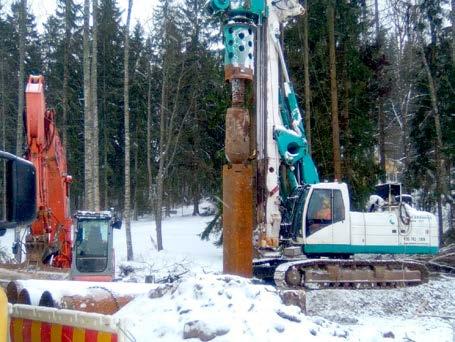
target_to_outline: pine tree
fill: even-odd
[[[115,0],[101,0],[99,4],[98,33],[98,102],[100,137],[100,154],[102,158],[101,165],[102,179],[100,193],[101,197],[100,206],[103,208],[116,207],[120,210],[123,205],[124,184],[123,177],[118,172],[119,166],[124,164],[124,151],[123,147],[124,135],[123,109],[121,105],[123,101],[123,61],[124,53],[123,49],[124,39],[123,29],[120,25],[121,14]]]
[[[332,120],[331,124],[332,130],[332,141],[334,172],[334,178],[340,181],[342,176],[341,171],[341,157],[339,133],[338,104],[338,90],[337,81],[336,60],[334,22],[335,20],[335,9],[332,0],[329,0],[327,12],[328,37],[329,53],[329,63],[331,90],[331,114]]]
[[[90,49],[90,28],[89,24],[90,20],[90,0],[84,0],[84,16],[83,39],[83,63],[84,85],[84,155],[85,175],[84,179],[85,191],[85,208],[88,210],[94,210],[93,178],[93,150],[92,146],[93,136],[93,116],[92,107],[91,72]]]
[[[98,88],[97,84],[98,78],[98,67],[97,60],[98,50],[97,46],[98,40],[98,0],[93,0],[92,5],[93,10],[92,19],[93,17],[92,31],[91,76],[90,74],[91,82],[91,110],[93,117],[93,139],[92,143],[93,153],[92,155],[93,159],[93,205],[95,210],[100,210],[99,172],[99,148],[98,105]]]

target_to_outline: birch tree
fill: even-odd
[[[18,100],[17,119],[16,142],[16,155],[22,156],[23,152],[24,135],[23,116],[24,108],[25,76],[25,47],[26,31],[27,9],[27,0],[21,0],[19,12],[19,65],[18,88]],[[16,262],[21,262],[22,258],[22,252],[19,247],[15,255]],[[15,241],[20,241],[21,226],[15,229]]]
[[[129,98],[129,32],[131,13],[133,2],[134,1],[130,0],[128,2],[127,17],[125,32],[124,62],[124,114],[125,136],[125,195],[124,214],[126,235],[127,253],[127,260],[133,260],[133,253],[131,233],[131,196],[130,173],[130,121]]]
[[[152,136],[152,80],[152,72],[151,63],[149,60],[149,65],[147,77],[148,78],[147,87],[147,132],[146,139],[147,147],[146,151],[147,155],[147,171],[148,201],[152,201],[153,196],[152,195],[153,178],[152,177],[152,148],[151,144]]]

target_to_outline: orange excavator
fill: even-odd
[[[39,265],[44,264],[60,268],[70,268],[72,256],[71,229],[72,222],[69,210],[69,188],[72,178],[67,172],[66,156],[61,143],[55,123],[55,110],[46,108],[44,92],[44,77],[30,75],[26,89],[26,121],[28,150],[25,158],[34,164],[36,171],[37,189],[36,196],[38,213],[36,219],[31,225],[30,231],[26,238],[25,244],[27,263]]]
[[[35,184],[34,189],[22,189],[17,186],[22,181],[18,178],[25,178],[9,166],[10,189],[22,190],[22,197],[17,197],[10,196],[11,208],[22,206],[24,210],[19,209],[14,212],[33,211],[36,215],[34,220],[25,239],[26,267],[33,267],[55,271],[69,269],[69,277],[74,280],[103,281],[113,281],[115,269],[113,243],[113,229],[121,228],[121,220],[111,211],[94,212],[88,211],[78,211],[74,217],[74,232],[72,228],[72,221],[69,208],[69,186],[73,179],[67,172],[67,165],[66,156],[55,123],[55,110],[47,108],[44,93],[44,76],[30,75],[26,89],[26,114],[27,148],[25,158],[34,166]],[[25,209],[23,198],[32,198],[36,198],[36,209]],[[9,164],[16,165],[22,159],[4,153],[0,157],[9,160]],[[18,219],[10,215],[9,221],[20,223]],[[15,241],[15,248],[19,247],[21,242]],[[75,244],[73,246],[72,237],[73,232]]]

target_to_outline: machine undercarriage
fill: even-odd
[[[428,270],[424,263],[412,260],[385,260],[353,259],[331,259],[325,258],[313,259],[278,258],[274,259],[257,260],[253,265],[253,272],[255,277],[268,281],[272,281],[281,289],[306,289],[342,288],[349,289],[376,288],[390,288],[417,285],[428,282],[429,276]]]

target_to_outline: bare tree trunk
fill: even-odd
[[[304,71],[305,87],[304,85],[305,93],[305,127],[309,153],[311,154],[312,145],[311,138],[311,93],[310,88],[309,65],[309,56],[308,33],[308,3],[306,0],[304,4],[305,8],[305,14],[303,19],[304,23],[304,50],[303,54],[304,58]]]
[[[148,86],[147,99],[147,141],[147,170],[148,200],[150,204],[152,201],[152,181],[153,181],[152,177],[151,142],[152,115],[151,110],[151,87],[152,89],[151,68],[149,64]],[[153,204],[152,207],[153,209]]]
[[[19,66],[18,89],[18,103],[17,120],[16,143],[16,155],[22,156],[23,152],[24,131],[23,122],[24,100],[25,65],[25,49],[26,29],[27,7],[27,0],[21,0],[19,14]],[[22,260],[22,251],[19,247],[15,256],[16,261],[20,263]],[[17,227],[15,230],[15,242],[20,240],[21,227]]]
[[[451,0],[451,16],[452,34],[452,63],[455,67],[455,0]]]
[[[195,189],[192,191],[194,191],[193,196],[193,211],[192,215],[195,216],[199,215],[200,214],[199,207],[200,198],[199,185],[196,183],[194,186]]]
[[[110,204],[108,197],[109,196],[108,171],[108,154],[107,150],[108,144],[107,140],[108,140],[107,132],[106,128],[103,128],[104,141],[103,162],[104,167],[103,178],[103,196],[104,200],[103,204],[104,208],[108,208]]]
[[[69,89],[68,90],[69,76],[69,56],[71,37],[70,18],[69,18],[71,10],[71,0],[66,0],[65,7],[65,35],[63,75],[63,85],[62,108],[62,114],[63,128],[62,137],[63,149],[66,155],[68,155],[67,152],[68,134],[67,136],[68,99]]]
[[[92,47],[92,56],[91,79],[91,98],[93,122],[93,140],[92,144],[93,152],[92,158],[93,162],[93,204],[96,211],[100,210],[100,201],[99,178],[99,138],[98,117],[97,84],[97,56],[98,50],[97,46],[98,18],[98,0],[93,0],[92,7],[93,5],[93,24]]]
[[[171,213],[171,207],[172,209],[171,200],[171,196],[169,192],[170,187],[171,188],[169,184],[166,185],[168,186],[165,186],[168,191],[167,191],[165,199],[165,217],[170,217]]]
[[[378,138],[379,146],[379,153],[380,167],[384,174],[382,177],[382,181],[385,182],[387,177],[386,174],[386,162],[385,139],[385,120],[382,99],[378,97],[378,127],[379,135],[378,133],[379,140]]]
[[[6,114],[5,103],[6,99],[5,88],[5,56],[4,52],[3,47],[0,47],[1,51],[0,62],[0,88],[1,104],[0,102],[1,110],[1,117],[2,131],[1,149],[6,152]],[[2,220],[6,222],[6,200],[7,202],[6,193],[6,164],[3,159],[1,164],[2,176]]]
[[[162,233],[162,216],[163,194],[164,179],[165,157],[165,134],[166,130],[165,119],[165,108],[167,108],[166,79],[165,65],[165,61],[163,61],[162,74],[161,104],[160,115],[160,132],[159,155],[159,165],[156,183],[157,183],[156,206],[156,215],[155,219],[156,223],[157,245],[158,251],[163,250]]]
[[[382,181],[385,182],[386,180],[386,162],[385,139],[385,114],[383,108],[383,100],[382,95],[379,95],[377,101],[378,99],[378,135],[379,153],[380,167],[384,174],[382,177]],[[380,30],[379,15],[378,0],[374,0],[375,10],[375,16],[374,20],[375,22],[375,26],[376,42],[379,48],[381,48]],[[381,88],[382,79],[381,74],[378,77],[378,87]],[[377,72],[382,73],[382,69]]]
[[[379,20],[379,15],[378,0],[374,0],[375,11],[374,16],[375,14],[375,20],[374,18],[375,24],[376,38],[378,42],[379,40],[380,29]]]
[[[157,186],[156,207],[155,211],[156,213],[155,217],[156,225],[157,243],[157,247],[158,251],[159,251],[163,249],[162,233],[162,220],[163,190],[163,181],[164,175],[163,175],[159,172],[158,171],[157,180]]]
[[[345,138],[345,142],[349,145],[351,141],[350,118],[350,98],[351,82],[348,73],[347,66],[345,63],[344,68],[344,73],[343,86],[344,90],[343,99],[343,107],[341,111],[341,128],[343,132]],[[343,174],[351,179],[353,174],[351,164],[351,155],[350,150],[348,147],[345,152],[343,163]]]
[[[405,96],[404,101],[405,101],[402,112],[402,136],[403,152],[404,170],[407,170],[409,162],[409,157],[408,134],[408,122],[409,108],[409,104],[411,100],[412,89],[411,88],[411,84],[409,84],[409,89],[406,95]]]
[[[109,194],[108,173],[108,133],[107,129],[108,125],[107,104],[107,92],[106,79],[104,76],[103,81],[103,90],[102,94],[104,114],[103,112],[102,114],[104,118],[103,136],[104,140],[103,159],[103,200],[104,198],[103,204],[104,208],[108,208],[110,204],[108,198]]]
[[[433,77],[427,61],[423,47],[423,39],[420,39],[420,51],[425,70],[427,77],[430,94],[432,108],[435,126],[436,136],[435,156],[436,166],[436,182],[437,192],[436,190],[438,205],[438,213],[440,244],[442,241],[443,230],[442,207],[442,195],[446,200],[451,197],[448,195],[448,191],[445,163],[442,153],[443,148],[441,124],[436,91]]]
[[[330,73],[331,95],[331,117],[333,153],[334,177],[335,180],[341,180],[341,158],[340,145],[339,130],[338,107],[338,103],[336,67],[335,33],[334,32],[334,22],[335,12],[332,0],[329,0],[327,15],[328,32],[329,54]]]
[[[16,143],[16,155],[21,156],[23,152],[24,131],[23,122],[24,103],[25,62],[25,50],[26,28],[27,6],[27,0],[21,0],[19,12],[19,66],[18,89],[18,103],[17,120]]]
[[[453,193],[454,187],[452,184],[454,184],[454,182],[455,168],[454,170],[455,163],[453,160],[448,166],[448,170],[449,180],[448,178],[449,189],[448,189],[451,195]],[[451,204],[450,202],[449,222],[449,229],[454,230],[455,230],[455,213],[453,201]]]
[[[133,1],[129,0],[128,2],[127,19],[125,33],[124,67],[124,113],[125,135],[125,198],[124,213],[126,230],[127,260],[133,260],[133,253],[131,233],[131,205],[130,170],[130,130],[129,93],[129,31],[131,12]]]
[[[137,197],[138,191],[137,192],[138,185],[138,143],[137,145],[138,139],[138,132],[139,126],[140,125],[136,124],[135,134],[134,155],[134,173],[133,194],[133,220],[136,221],[138,220],[138,199]]]
[[[93,160],[92,162],[93,154],[92,146],[93,138],[93,125],[91,109],[91,88],[90,57],[89,34],[90,26],[89,28],[90,14],[90,0],[84,0],[84,18],[83,41],[83,66],[84,88],[84,165],[85,167],[84,172],[85,208],[88,210],[94,210],[93,191]]]

